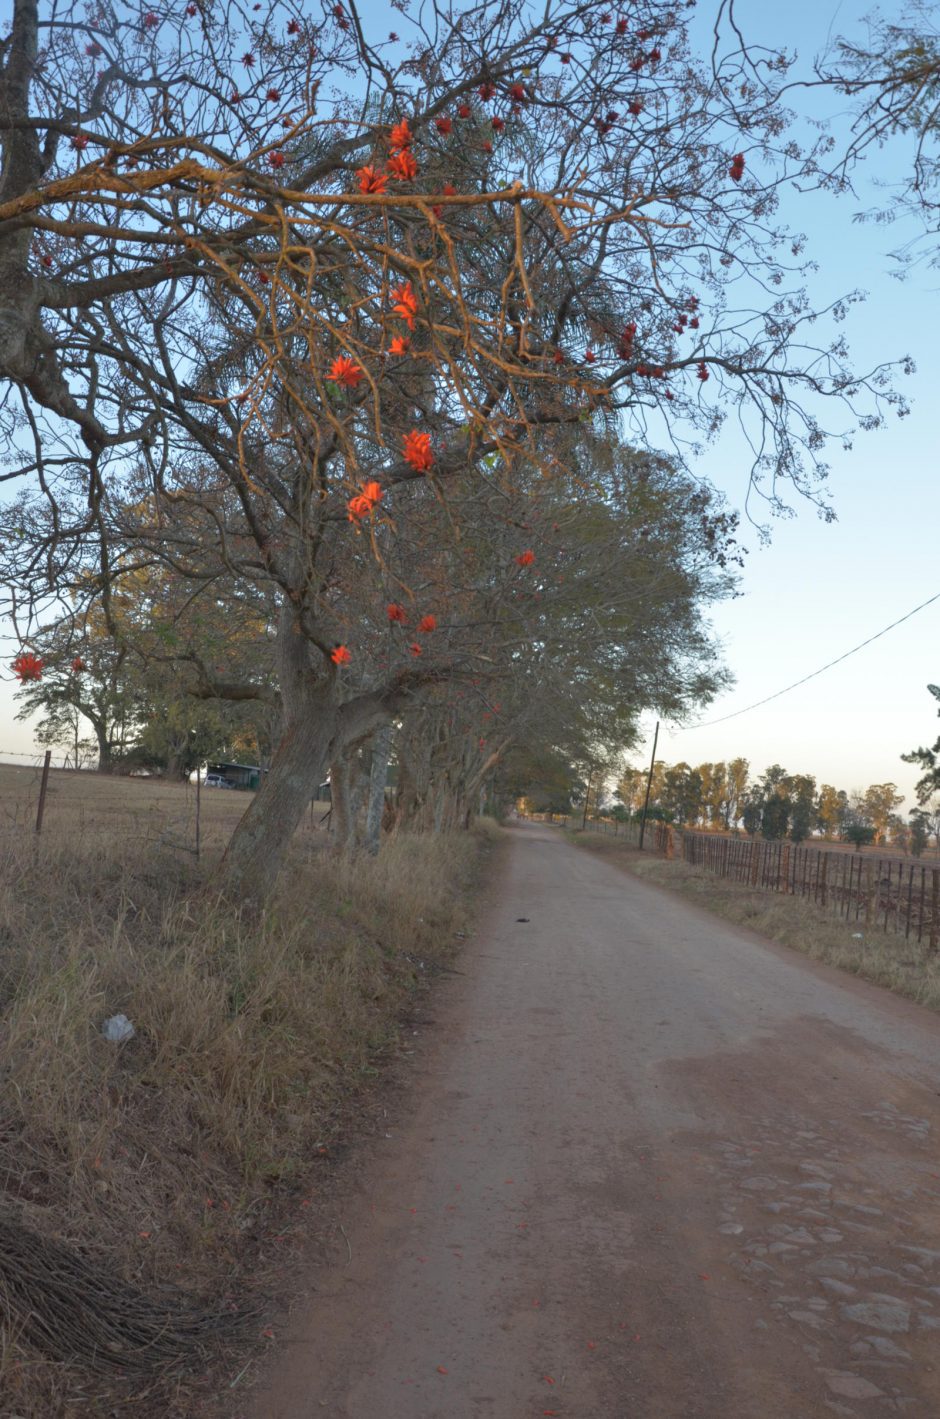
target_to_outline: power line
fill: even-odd
[[[682,728],[675,732],[680,733],[695,729],[716,725],[740,716],[764,705],[803,685],[844,661],[862,649],[871,644],[919,612],[940,599],[940,591],[933,596],[917,606],[897,620],[843,654],[795,682],[765,698],[730,714],[718,718]]]

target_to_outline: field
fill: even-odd
[[[202,791],[202,858],[195,860],[195,791],[188,786],[53,770],[41,835],[34,831],[39,771],[0,765],[0,1414],[42,1419],[130,1412],[169,1419],[206,1415],[267,1340],[269,1305],[286,1257],[300,1245],[316,1213],[320,1176],[356,1129],[363,1102],[386,1063],[398,1057],[400,1031],[435,972],[445,968],[466,929],[493,833],[480,831],[432,839],[395,834],[374,860],[332,855],[320,804],[293,842],[291,865],[263,917],[249,916],[213,892],[211,868],[251,795],[224,790]],[[133,1023],[134,1037],[118,1045],[103,1037],[103,1022],[120,1012]]]
[[[136,843],[141,849],[156,848],[179,852],[183,856],[195,856],[196,834],[196,785],[144,777],[120,777],[52,768],[50,772],[43,818],[43,834],[66,837],[72,841],[114,832],[126,843]],[[9,831],[19,834],[34,831],[42,771],[40,766],[21,767],[0,763],[0,837]],[[200,848],[211,858],[218,856],[253,797],[252,792],[202,788],[200,795]],[[322,827],[330,804],[314,804],[303,828],[307,831]]]

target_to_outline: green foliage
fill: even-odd
[[[864,846],[870,845],[875,841],[876,831],[873,826],[858,822],[848,824],[845,828],[843,835],[845,840],[853,844],[858,852]]]

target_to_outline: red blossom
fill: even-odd
[[[250,68],[255,64],[255,57],[253,52],[249,51],[243,57],[242,61],[246,68]]]
[[[32,652],[23,651],[13,660],[11,668],[18,679],[23,683],[41,680],[44,662]]]
[[[295,19],[291,19],[287,26],[287,31],[288,35],[296,35],[300,30],[300,23]]]
[[[159,25],[160,22],[158,16],[152,11],[148,11],[144,16],[144,24],[146,28],[153,28]]]
[[[510,86],[509,91],[510,97],[517,102],[524,102],[527,96],[524,86],[520,83],[515,83]]]
[[[487,81],[479,86],[478,93],[481,100],[485,102],[493,98],[496,93],[496,86],[492,83]]]
[[[71,147],[77,151],[83,151],[87,146],[89,141],[88,137],[82,134],[75,134],[71,140]]]
[[[389,622],[396,623],[404,625],[407,621],[407,614],[405,608],[398,603],[390,603],[386,609],[386,614]]]
[[[556,349],[553,355],[553,362],[557,365],[564,363],[565,357],[562,351]]]
[[[95,40],[86,46],[85,50],[85,54],[90,57],[98,57],[102,55],[103,51],[102,47]]]
[[[418,634],[428,634],[434,631],[437,626],[436,617],[432,614],[428,614],[422,618],[417,627]]]
[[[385,192],[387,187],[387,176],[377,171],[374,166],[370,165],[356,170],[355,174],[359,181],[360,192],[371,194],[380,194]]]
[[[422,655],[422,648],[420,644],[416,643],[412,643],[409,647],[409,651],[413,657],[418,657]]]
[[[742,179],[745,169],[745,158],[743,153],[737,153],[733,158],[732,163],[728,171],[732,180],[738,182]]]
[[[279,90],[275,87],[272,87],[267,90],[266,99],[271,102],[280,102],[281,94]]]
[[[393,126],[389,135],[389,146],[393,153],[410,147],[413,141],[407,118]]]
[[[400,287],[394,289],[390,292],[393,303],[393,312],[404,320],[412,331],[414,328],[414,318],[417,311],[417,301],[409,280]]]
[[[631,115],[636,116],[642,112],[643,105],[641,100],[637,99],[632,99],[628,105],[628,111]]]
[[[500,116],[494,116],[491,121],[491,126],[495,132],[501,132],[505,127],[505,122]]]
[[[452,130],[452,118],[445,116],[435,119],[435,126],[440,133],[445,136],[449,134]]]
[[[338,667],[347,664],[351,661],[351,653],[343,643],[335,647],[330,653],[330,658]]]
[[[409,340],[405,337],[398,335],[392,339],[389,349],[389,353],[395,355],[402,355],[406,353],[410,344]]]
[[[531,549],[527,549],[520,554],[515,559],[520,567],[526,567],[532,564],[535,559],[535,554]]]
[[[404,437],[403,455],[406,461],[418,472],[428,472],[433,465],[434,458],[429,434],[413,430]]]
[[[703,361],[698,363],[697,372],[697,378],[704,383],[709,379],[709,371],[705,362]]]
[[[463,119],[467,119],[471,117],[472,110],[470,105],[465,102],[459,105],[458,110],[458,116]]]
[[[275,169],[281,169],[285,162],[285,155],[280,151],[276,151],[268,154],[268,161],[271,167]]]
[[[560,62],[564,65],[568,65],[572,62],[572,57],[571,53],[565,53],[560,56]]]
[[[347,356],[343,355],[336,357],[329,371],[327,378],[332,381],[348,388],[355,388],[363,377],[364,371],[356,362]]]
[[[349,520],[356,523],[371,513],[384,495],[384,491],[379,483],[375,481],[369,481],[363,486],[359,494],[350,499],[347,505]]]
[[[53,259],[50,255],[47,254],[41,257],[42,265],[48,268],[53,266]]]
[[[593,350],[588,349],[585,353],[584,359],[588,364],[596,362],[596,356]]]
[[[633,357],[633,345],[636,334],[636,322],[629,322],[624,328],[619,338],[618,345],[618,353],[621,358],[627,360]]]
[[[389,158],[388,171],[396,179],[406,181],[414,179],[418,172],[418,165],[410,149],[405,149],[394,154]]]
[[[79,674],[83,672],[85,668],[83,660],[80,656],[76,656],[71,663],[71,669],[75,674]]]
[[[616,28],[616,32],[618,35],[622,35],[626,34],[628,26],[628,21],[624,18],[617,19]]]
[[[488,140],[484,140],[481,145],[482,150],[486,153],[490,155],[493,151],[492,143]]]
[[[449,182],[443,186],[443,195],[448,196],[457,196],[457,189]]]

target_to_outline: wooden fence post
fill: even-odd
[[[40,787],[35,830],[37,834],[41,832],[46,796],[51,759],[51,750],[45,750],[42,775]]]

